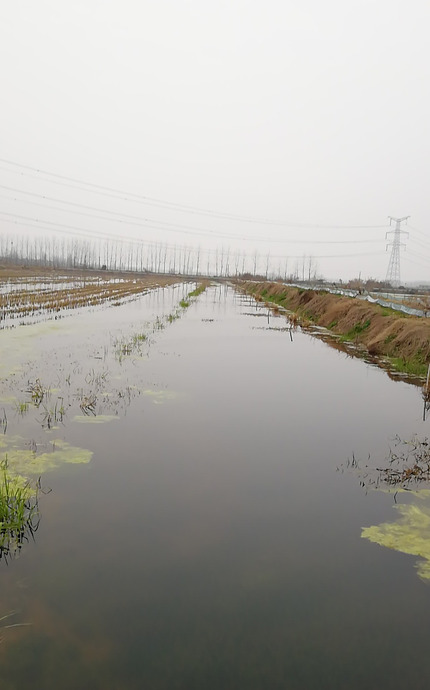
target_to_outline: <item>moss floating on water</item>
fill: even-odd
[[[9,472],[14,475],[20,475],[24,477],[44,474],[44,473],[55,469],[66,463],[71,464],[89,463],[93,455],[92,451],[87,450],[79,447],[72,446],[59,438],[50,442],[51,450],[43,453],[39,453],[31,448],[25,448],[25,439],[18,436],[0,438],[0,461],[7,457]]]
[[[394,506],[400,515],[399,521],[390,523],[383,523],[377,526],[363,528],[361,536],[372,542],[403,553],[420,557],[425,560],[416,562],[417,575],[424,580],[430,580],[430,506],[406,505],[401,504]]]

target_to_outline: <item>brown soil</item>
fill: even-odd
[[[314,324],[325,327],[345,341],[353,342],[363,347],[371,355],[383,356],[390,358],[395,368],[404,372],[421,376],[425,376],[430,359],[430,319],[411,316],[373,304],[353,298],[336,295],[323,291],[303,290],[278,283],[239,281],[237,286],[242,290],[252,294],[258,299],[282,306]]]

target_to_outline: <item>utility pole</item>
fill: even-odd
[[[393,240],[386,245],[386,251],[390,245],[391,247],[391,252],[386,276],[386,280],[394,287],[399,287],[401,282],[400,275],[400,248],[401,246],[405,247],[406,245],[400,242],[400,238],[401,234],[409,234],[405,231],[401,230],[401,223],[407,220],[410,216],[399,218],[394,218],[389,215],[390,225],[394,222],[396,223],[395,229],[386,232],[386,239],[389,234],[393,233]]]

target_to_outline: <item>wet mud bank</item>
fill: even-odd
[[[276,308],[283,308],[297,316],[303,325],[314,326],[325,329],[325,333],[334,341],[352,345],[360,353],[370,356],[374,362],[386,368],[420,379],[426,375],[430,360],[430,320],[403,314],[378,305],[343,296],[335,295],[322,291],[301,289],[271,282],[236,281],[235,287],[240,291],[253,295],[257,301],[263,301]]]

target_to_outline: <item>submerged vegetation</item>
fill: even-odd
[[[293,313],[300,319],[300,325],[305,329],[314,326],[322,327],[335,339],[346,346],[350,344],[356,349],[387,363],[392,370],[416,377],[425,377],[430,361],[430,319],[412,316],[350,297],[332,294],[325,291],[305,290],[280,283],[273,283],[244,281],[236,283],[239,289],[254,296],[258,300]]]

